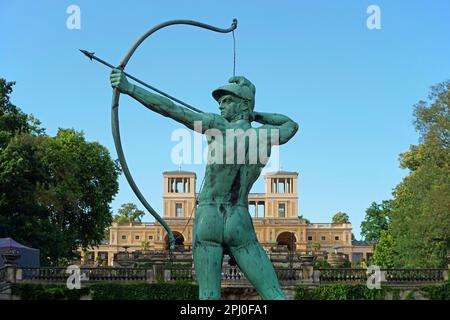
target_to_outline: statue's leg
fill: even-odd
[[[193,250],[193,254],[196,277],[199,285],[199,300],[221,300],[221,275],[223,254],[223,250],[222,246],[216,243],[205,241],[196,241]]]
[[[245,245],[237,247],[230,247],[231,252],[235,258],[238,265],[248,279],[256,289],[263,299],[268,300],[285,300],[286,297],[281,288],[272,264],[258,241],[251,241]]]
[[[250,214],[248,212],[248,208],[243,206],[229,208],[226,213],[226,220],[224,234],[224,241],[227,244],[239,267],[259,293],[263,299],[276,300],[286,298],[281,288],[272,264],[257,239],[254,229]]]
[[[223,253],[222,241],[223,237],[223,217],[219,213],[215,206],[207,205],[199,205],[196,214],[196,219],[194,223],[193,234],[193,252],[194,264],[197,281],[199,285],[199,299],[204,300],[219,300],[221,297],[221,276]]]

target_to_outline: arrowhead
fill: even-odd
[[[94,52],[90,52],[86,50],[79,49],[79,51],[80,51],[85,55],[91,60],[93,59],[95,53]]]

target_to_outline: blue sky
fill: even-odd
[[[426,1],[271,1],[23,1],[0,0],[0,28],[3,32],[0,47],[0,76],[17,82],[12,98],[15,104],[40,119],[49,134],[54,135],[59,127],[81,129],[89,141],[100,141],[116,159],[110,127],[111,89],[109,83],[109,69],[88,60],[78,52],[79,48],[95,51],[96,55],[116,65],[137,37],[156,24],[171,19],[192,19],[224,28],[229,26],[233,18],[240,20],[236,35],[237,58],[236,72],[249,78],[257,86],[256,111],[284,113],[300,124],[300,130],[294,138],[279,150],[283,169],[299,172],[299,212],[314,222],[329,222],[336,211],[344,211],[349,214],[357,239],[365,210],[371,203],[389,199],[393,188],[408,172],[399,168],[397,156],[419,141],[412,123],[413,105],[421,99],[426,99],[430,86],[448,79],[450,74],[450,2],[444,0]],[[127,72],[207,112],[217,112],[217,106],[211,95],[212,90],[225,83],[232,74],[233,43],[231,34],[220,34],[187,26],[177,26],[159,31],[140,47],[127,66]],[[171,133],[182,125],[151,112],[125,96],[121,101],[120,112],[124,150],[133,176],[144,194],[158,212],[162,210],[162,171],[179,169],[171,160],[171,149],[177,144],[170,139]],[[139,202],[122,176],[119,192],[112,204],[114,211],[124,202]],[[366,27],[367,7],[373,3],[381,8],[381,30],[370,30]],[[79,6],[81,13],[81,30],[66,28],[67,7],[73,4]],[[200,184],[204,169],[204,165],[183,165],[182,170],[196,170]],[[253,192],[263,192],[262,177],[255,185]],[[151,216],[146,215],[145,220],[152,221]]]

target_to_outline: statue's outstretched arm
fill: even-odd
[[[252,116],[254,121],[258,122],[265,125],[261,129],[278,129],[279,139],[279,145],[283,144],[289,141],[295,134],[299,130],[299,125],[294,121],[288,117],[284,115],[275,113],[271,113],[253,112]]]
[[[113,69],[110,78],[112,87],[117,87],[121,93],[127,94],[151,110],[172,119],[185,125],[192,130],[198,129],[194,127],[196,121],[201,122],[201,129],[202,133],[206,130],[214,126],[215,115],[210,113],[198,113],[174,103],[170,100],[162,96],[150,92],[138,86],[129,83],[122,71],[117,69]]]

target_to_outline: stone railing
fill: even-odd
[[[193,269],[189,267],[184,267],[173,266],[169,267],[165,267],[164,269],[165,277],[164,277],[166,281],[186,281],[190,282],[195,280],[195,276],[194,271]]]
[[[308,225],[308,228],[320,229],[337,228],[342,228],[344,229],[351,228],[351,224],[349,223],[312,223]]]
[[[222,283],[232,285],[230,284],[235,284],[250,285],[243,272],[236,266],[222,267],[221,277]],[[173,267],[165,269],[165,279],[169,279],[171,281],[195,281],[195,273],[194,269],[183,267]],[[292,284],[301,282],[302,278],[302,269],[279,269],[278,267],[275,271],[279,280],[283,284]]]
[[[54,282],[62,281],[66,281],[69,275],[66,272],[66,268],[46,267],[34,267],[32,268],[20,268],[21,272],[19,272],[19,277],[18,275],[17,280],[27,280],[34,281],[38,280],[47,281],[56,281]]]
[[[150,270],[142,268],[113,268],[107,267],[83,268],[80,268],[80,275],[82,280],[91,281],[145,281],[152,276],[147,275]],[[44,267],[38,268],[21,268],[21,274],[17,280],[26,281],[32,281],[65,282],[71,274],[66,271],[66,268]]]
[[[302,283],[303,277],[303,271],[302,269],[294,268],[291,269],[289,268],[285,269],[275,269],[276,274],[278,279],[279,279],[281,285],[293,285]]]
[[[317,269],[314,273],[314,278],[315,282],[324,283],[352,282],[367,282],[367,269]]]
[[[409,283],[413,282],[414,283],[436,283],[443,282],[448,280],[448,270],[444,269],[381,269],[381,271],[384,271],[384,277],[387,283],[394,284],[398,284]]]
[[[90,281],[146,281],[149,277],[149,270],[144,268],[91,268],[87,269],[81,268],[81,274],[84,274],[86,278]]]
[[[448,269],[380,269],[380,274],[379,274],[381,282],[387,284],[409,284],[416,285],[422,283],[441,283],[448,280]],[[367,282],[368,276],[369,278],[373,273],[375,278],[379,276],[372,272],[369,272],[365,269],[319,269],[314,272],[315,282],[324,283],[355,282]]]
[[[222,267],[222,273],[221,275],[222,283],[230,285],[237,284],[248,285],[250,284],[248,280],[246,278],[243,272],[236,266]]]
[[[164,268],[165,276],[164,278],[169,281],[195,281],[195,272],[194,268],[173,266]],[[238,267],[223,267],[221,274],[221,279],[223,283],[250,284],[245,277]]]
[[[166,281],[170,282],[181,281],[196,282],[195,272],[194,268],[173,265],[155,264],[149,268],[119,268],[113,267],[79,268],[81,283],[92,282],[143,282],[152,283],[158,281]],[[314,285],[337,283],[366,283],[370,273],[365,269],[313,269],[312,265],[305,264],[300,268],[274,268],[282,287],[290,287],[303,284]],[[12,266],[0,267],[0,284],[23,282],[33,282],[44,283],[48,282],[65,283],[71,274],[67,272],[66,268],[45,267],[35,268],[19,268]],[[398,285],[417,286],[422,284],[443,283],[448,281],[448,269],[381,269],[381,283],[392,285]],[[223,286],[237,286],[248,287],[250,284],[241,270],[236,266],[227,266],[222,268],[221,278]]]
[[[290,224],[297,225],[298,223],[298,218],[281,218],[275,219],[267,218],[264,220],[264,224]]]

